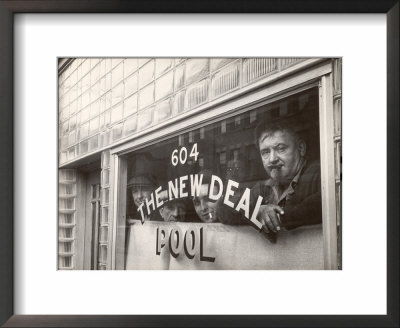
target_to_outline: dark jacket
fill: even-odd
[[[309,165],[304,165],[297,177],[293,180],[288,188],[286,196],[277,201],[273,201],[271,196],[273,192],[270,184],[268,184],[268,180],[263,182],[259,182],[252,188],[251,193],[252,203],[256,201],[258,195],[264,196],[264,200],[263,204],[273,203],[278,205],[283,208],[285,214],[281,216],[282,225],[289,230],[301,226],[322,223],[321,189],[320,168],[319,162],[314,162]]]

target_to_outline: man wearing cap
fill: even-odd
[[[143,174],[145,175],[134,176],[129,179],[127,185],[128,189],[130,189],[130,193],[134,204],[134,211],[133,217],[128,218],[128,224],[133,224],[135,220],[142,220],[142,222],[146,220],[151,220],[150,216],[146,214],[146,211],[144,211],[144,217],[142,217],[138,209],[141,205],[145,203],[146,199],[149,199],[152,191],[156,188],[156,181],[153,176],[148,174]]]

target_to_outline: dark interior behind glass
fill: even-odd
[[[298,134],[306,141],[307,147],[306,160],[311,161],[319,160],[319,137],[318,88],[312,88],[283,99],[217,122],[200,127],[158,143],[138,150],[126,155],[127,165],[127,183],[126,214],[127,220],[140,220],[140,216],[132,196],[133,189],[153,191],[160,185],[166,191],[168,181],[187,175],[207,171],[219,177],[225,182],[229,179],[239,182],[242,188],[251,188],[257,181],[267,179],[255,140],[254,130],[259,121],[264,119],[276,122],[286,121],[294,125]],[[193,197],[182,199],[181,205],[184,209],[181,219],[186,222],[201,222],[193,206]],[[171,162],[171,155],[176,148],[179,160],[179,152],[182,147],[187,148],[187,158],[184,164],[179,163],[175,167]],[[159,210],[155,210],[148,219],[163,221]],[[198,157],[196,161],[189,156],[194,144],[197,144]],[[184,151],[181,156],[185,159]]]

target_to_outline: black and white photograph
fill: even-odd
[[[341,270],[341,58],[113,58],[59,58],[58,77],[59,138],[58,223],[58,270],[203,270],[291,270]]]
[[[200,3],[175,7],[171,4],[146,2],[152,11],[129,11],[126,1],[67,2],[55,12],[54,1],[0,1],[1,36],[3,69],[1,99],[3,114],[3,167],[3,212],[1,233],[2,255],[0,315],[0,326],[221,326],[392,326],[398,323],[398,201],[398,91],[398,1],[343,4],[327,2],[293,4],[273,3],[268,8],[224,5],[224,13],[200,14]]]

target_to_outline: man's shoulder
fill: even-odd
[[[270,179],[266,179],[262,180],[259,180],[251,187],[252,191],[254,189],[261,189],[270,184]]]
[[[300,186],[315,186],[320,184],[321,171],[320,170],[320,164],[317,160],[306,165],[301,174],[298,182]]]
[[[320,174],[320,162],[318,161],[312,161],[314,162],[307,163],[307,164],[304,169],[303,173],[304,175],[307,171],[308,174],[314,174],[312,173],[319,174]]]
[[[262,194],[266,184],[268,180],[258,180],[250,189],[251,194],[254,195],[258,195]]]

